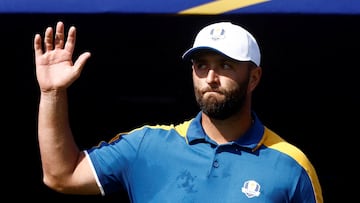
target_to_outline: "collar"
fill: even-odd
[[[235,144],[245,148],[252,149],[250,150],[254,151],[258,148],[257,147],[261,145],[261,142],[264,135],[264,130],[265,130],[264,126],[260,120],[259,119],[255,112],[252,112],[253,124],[248,130],[245,134],[244,134],[238,139],[228,143],[231,144]],[[199,142],[200,141],[204,141],[211,142],[210,139],[204,131],[201,124],[201,119],[202,117],[201,110],[197,115],[191,122],[186,135],[188,140],[189,144],[194,144]]]

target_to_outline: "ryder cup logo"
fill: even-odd
[[[252,180],[249,180],[245,182],[242,188],[242,192],[249,198],[258,197],[260,194],[260,186],[256,181]]]
[[[210,32],[211,39],[216,40],[222,39],[225,38],[225,30],[223,28],[219,27],[214,27],[216,28],[213,28]]]

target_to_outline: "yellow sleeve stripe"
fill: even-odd
[[[268,147],[279,151],[283,153],[288,155],[296,160],[307,172],[308,173],[312,183],[314,189],[316,200],[316,202],[321,203],[323,202],[322,195],[321,187],[315,170],[313,166],[304,153],[295,146],[287,142],[275,133],[269,129],[265,127],[265,132],[263,144]]]

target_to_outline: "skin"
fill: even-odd
[[[207,135],[219,144],[226,143],[237,139],[249,129],[252,123],[251,112],[251,96],[253,91],[259,83],[261,77],[262,69],[251,62],[239,62],[214,52],[201,52],[194,56],[192,68],[192,72],[194,88],[196,99],[202,110],[202,125]],[[230,103],[233,105],[223,105]],[[222,114],[224,111],[229,113]],[[220,107],[225,106],[224,109]]]
[[[76,28],[72,26],[68,31],[66,40],[65,38],[64,23],[58,22],[55,30],[51,27],[47,27],[43,39],[39,33],[34,36],[34,46],[36,73],[40,91],[40,97],[38,117],[38,137],[43,173],[43,182],[49,187],[61,193],[74,194],[101,194],[89,163],[85,156],[84,152],[80,150],[75,142],[69,123],[67,89],[79,77],[86,62],[92,55],[88,52],[84,52],[73,62],[72,58],[76,39]],[[261,68],[256,66],[251,62],[239,62],[214,52],[201,52],[193,56],[192,72],[195,95],[200,107],[203,111],[202,116],[202,124],[205,131],[213,140],[220,144],[237,139],[251,126],[251,94],[258,84],[262,73]],[[224,105],[228,113],[222,114]],[[230,94],[231,99],[227,99]]]
[[[80,75],[83,67],[86,61],[90,56],[88,52],[81,54],[73,64],[72,57],[76,39],[76,28],[71,26],[65,43],[64,24],[59,21],[56,26],[55,38],[53,28],[48,27],[45,32],[44,39],[37,33],[34,38],[34,48],[37,80],[40,88],[40,99],[38,117],[38,137],[43,173],[43,180],[46,185],[55,190],[63,193],[86,194],[99,194],[100,192],[93,175],[88,161],[85,159],[85,155],[77,146],[75,142],[69,125],[67,95],[67,89]]]

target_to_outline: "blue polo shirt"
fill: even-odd
[[[299,149],[285,141],[275,133],[263,125],[254,112],[253,114],[254,122],[251,128],[238,140],[219,145],[208,137],[201,126],[201,111],[196,117],[177,125],[168,125],[146,126],[135,129],[130,132],[118,134],[110,142],[102,142],[97,146],[85,151],[91,163],[98,184],[103,195],[125,189],[128,193],[131,202],[146,203],[156,202],[161,203],[215,202],[268,203],[280,203],[284,202],[299,203],[323,203],[320,184],[314,168],[305,155]]]

